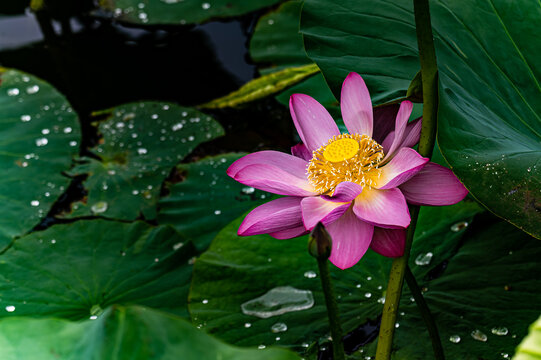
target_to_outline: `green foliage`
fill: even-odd
[[[155,102],[143,102],[122,105],[99,114],[108,116],[107,120],[99,123],[99,130],[102,135],[101,143],[92,151],[100,160],[91,157],[82,159],[83,163],[75,167],[71,172],[74,175],[89,174],[83,185],[88,191],[88,195],[84,202],[75,203],[72,207],[72,212],[62,216],[69,217],[89,216],[93,214],[115,219],[133,220],[142,215],[146,219],[156,219],[156,207],[162,183],[169,174],[172,167],[186,156],[198,145],[223,134],[223,128],[209,116],[190,108],[185,108],[174,104]]]
[[[199,250],[205,250],[215,236],[222,228],[247,210],[269,200],[269,194],[241,184],[233,180],[226,175],[227,168],[236,160],[243,156],[239,154],[225,154],[217,156],[208,157],[197,162],[177,165],[176,170],[182,179],[179,183],[168,185],[168,195],[161,198],[159,204],[158,223],[171,225],[185,236],[191,239]]]
[[[61,173],[69,170],[74,156],[78,153],[81,134],[77,116],[63,96],[49,84],[33,76],[16,70],[0,69],[0,166],[2,170],[0,181],[0,197],[2,204],[2,216],[0,216],[0,250],[5,248],[14,237],[23,235],[41,222],[53,204],[64,191],[70,183],[70,179]]]
[[[487,359],[500,359],[500,352],[510,353],[519,340],[526,330],[526,326],[541,310],[537,300],[541,283],[530,275],[541,269],[537,259],[541,254],[535,240],[510,226],[491,217],[471,219],[481,209],[473,203],[466,202],[451,207],[422,209],[418,233],[412,251],[411,267],[422,287],[426,288],[425,297],[436,319],[449,358],[476,359],[480,356]],[[194,322],[227,341],[240,345],[277,344],[302,350],[326,334],[328,328],[323,300],[318,277],[313,277],[317,268],[314,259],[307,254],[307,237],[280,241],[266,236],[238,237],[235,232],[242,219],[238,219],[225,228],[216,238],[210,248],[196,263],[189,307]],[[370,320],[374,320],[381,314],[390,260],[369,251],[356,267],[343,271],[333,267],[332,275],[344,328],[348,332]],[[245,314],[241,311],[242,304],[263,295],[273,288],[286,286],[312,291],[315,305],[307,309],[266,318]],[[400,309],[405,314],[399,316],[395,355],[397,359],[424,359],[431,351],[429,339],[417,309],[406,290]],[[488,342],[475,341],[469,333],[477,329],[487,334]],[[271,329],[276,323],[285,323],[288,329],[284,332],[274,333]],[[505,326],[509,334],[502,336],[492,334],[491,329]],[[448,340],[453,334],[462,337],[457,345]],[[433,254],[424,266],[421,260],[429,251]],[[370,355],[374,348],[367,346],[363,354]],[[479,311],[470,311],[466,309],[483,309]],[[506,241],[495,241],[497,237]]]
[[[231,359],[243,360],[254,359],[290,360],[299,359],[295,354],[281,349],[244,349],[228,345],[213,338],[196,329],[183,319],[148,308],[136,306],[120,307],[115,306],[106,310],[103,314],[95,319],[81,322],[73,322],[51,318],[47,319],[15,318],[0,320],[0,357],[4,360],[37,359],[42,360],[120,360],[175,359],[198,360]]]
[[[137,24],[146,24],[150,25],[163,24],[173,25],[197,23],[201,23],[216,18],[226,18],[241,15],[255,10],[273,5],[281,0],[252,0],[248,1],[242,0],[100,0],[99,3],[102,8],[111,12],[115,18],[121,21]]]
[[[302,66],[286,68],[282,70],[264,75],[249,82],[244,85],[238,90],[223,97],[202,105],[199,107],[212,109],[215,108],[234,107],[278,93],[286,88],[296,84],[306,78],[318,72],[319,68],[314,64],[310,64]]]
[[[513,358],[513,360],[537,360],[541,359],[541,317],[530,326],[528,335],[520,344],[517,349],[517,353]]]
[[[474,0],[459,3],[439,0],[431,4],[432,21],[439,67],[440,95],[438,138],[442,152],[452,168],[476,198],[493,212],[534,236],[541,237],[541,215],[539,211],[538,190],[541,186],[541,169],[536,165],[540,156],[539,143],[541,136],[539,70],[539,58],[535,45],[535,29],[541,17],[541,10],[537,4],[524,0],[512,6],[506,1],[487,2]],[[335,1],[319,0],[307,0],[303,8],[301,29],[308,54],[319,66],[337,97],[347,72],[356,71],[364,77],[375,104],[402,98],[419,68],[412,2],[378,1],[360,2],[352,0],[342,0],[338,6]]]
[[[0,312],[0,316],[43,316],[81,319],[98,314],[107,307],[114,304],[137,304],[149,306],[186,316],[186,299],[192,268],[188,261],[195,255],[193,246],[170,227],[153,227],[142,222],[124,223],[101,220],[82,220],[69,224],[53,226],[44,231],[35,232],[17,240],[0,258],[0,291],[4,311]]]

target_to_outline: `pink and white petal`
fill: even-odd
[[[301,140],[305,144],[309,151],[313,151],[326,144],[331,137],[341,134],[334,120],[325,108],[318,102],[310,96],[302,94],[293,94],[290,98],[290,110],[293,121]]]
[[[419,142],[421,129],[422,125],[422,117],[421,117],[407,124],[403,140],[399,145],[398,148],[399,149],[403,147],[411,147],[415,146]],[[382,145],[384,153],[388,153],[388,151],[393,142],[395,133],[393,130],[385,139],[381,145]]]
[[[227,173],[230,177],[234,178],[239,171],[248,166],[256,164],[265,164],[274,166],[280,168],[294,176],[300,178],[306,178],[306,170],[308,162],[298,157],[277,151],[267,150],[265,151],[261,151],[249,154],[237,160],[228,168]]]
[[[380,189],[388,189],[395,188],[407,181],[417,174],[423,168],[425,164],[429,162],[429,159],[423,157],[413,149],[409,148],[401,148],[391,160],[381,168],[381,177],[376,180],[376,185],[373,187]]]
[[[306,230],[304,226],[301,226],[297,227],[285,230],[277,231],[278,232],[269,233],[269,235],[277,239],[289,239],[304,235],[309,233],[310,232]]]
[[[307,147],[302,143],[296,145],[291,148],[291,152],[293,156],[300,158],[306,161],[310,161],[312,159],[313,155],[311,151],[309,151]]]
[[[346,269],[353,266],[363,257],[371,243],[374,229],[372,225],[359,220],[350,209],[341,217],[336,221],[325,227],[332,239],[332,245],[331,254],[329,259],[333,264],[341,269]]]
[[[306,177],[302,178],[297,177],[279,167],[266,164],[253,164],[245,167],[236,173],[234,179],[242,184],[256,188],[265,191],[280,195],[299,196],[312,196],[317,194],[314,190],[312,186],[308,181]]]
[[[396,116],[398,112],[399,108],[399,104],[394,104],[390,105],[380,106],[374,108],[373,111],[374,122],[373,129],[373,134],[372,138],[377,142],[381,144],[390,132],[394,130]]]
[[[316,196],[317,197],[306,197],[301,202],[302,217],[304,225],[307,230],[311,230],[316,226],[318,222],[322,222],[325,226],[335,221],[343,215],[350,206],[350,202],[340,203],[328,201]]]
[[[386,229],[377,227],[374,229],[374,233],[372,241],[370,245],[371,249],[379,254],[384,256],[393,258],[402,256],[404,254],[406,235],[406,229]]]
[[[238,229],[238,235],[246,236],[262,234],[275,233],[296,228],[303,226],[301,212],[301,197],[285,197],[276,199],[257,207],[248,214]]]
[[[395,126],[395,135],[392,143],[390,147],[383,160],[384,162],[393,156],[395,151],[398,150],[399,146],[402,142],[404,137],[405,130],[412,110],[413,105],[410,101],[406,100],[401,103],[399,110],[396,117]]]
[[[375,226],[394,229],[401,228],[405,228],[409,225],[411,220],[405,197],[398,188],[383,190],[371,189],[365,188],[361,194],[354,201],[353,211],[358,218]]]
[[[344,81],[342,86],[340,103],[343,120],[350,134],[355,133],[372,137],[373,129],[373,115],[372,104],[369,92],[363,79],[358,73],[351,72]]]
[[[408,181],[401,185],[400,189],[409,203],[417,205],[432,205],[436,206],[451,205],[459,202],[465,198],[468,193],[468,191],[453,173],[449,169],[434,163],[430,162],[425,165],[421,171]]]
[[[362,191],[362,187],[358,184],[351,182],[341,182],[336,188],[332,196],[326,195],[322,195],[322,198],[328,201],[335,202],[350,202],[354,200]]]

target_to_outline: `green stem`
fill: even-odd
[[[416,302],[418,308],[424,321],[431,339],[433,349],[436,360],[444,360],[445,358],[441,341],[437,327],[429,308],[423,296],[420,288],[408,265],[406,268],[405,278],[409,288]]]
[[[339,317],[338,307],[335,298],[333,288],[331,282],[328,261],[326,258],[320,257],[317,260],[323,291],[325,298],[333,345],[333,360],[344,360],[345,356],[342,339],[342,330]]]
[[[414,0],[414,11],[421,69],[423,96],[423,119],[419,147],[419,152],[422,156],[431,157],[436,138],[438,97],[437,66],[431,26],[428,0]],[[390,359],[397,313],[410,251],[419,212],[419,206],[410,206],[411,221],[407,234],[404,255],[393,260],[390,273],[376,353],[376,359],[381,360],[386,360]]]

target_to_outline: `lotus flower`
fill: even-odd
[[[468,192],[450,170],[431,162],[411,148],[420,140],[421,119],[408,123],[413,103],[405,101],[398,106],[384,107],[374,112],[368,90],[361,76],[350,72],[343,84],[341,94],[341,113],[349,134],[341,134],[335,122],[325,108],[309,95],[295,94],[290,97],[290,111],[302,144],[292,147],[292,155],[275,151],[262,151],[250,154],[233,163],[226,172],[236,181],[258,189],[285,196],[261,205],[248,214],[239,228],[238,235],[268,234],[279,239],[294,238],[310,231],[321,221],[332,238],[330,261],[339,268],[346,269],[356,264],[369,248],[386,257],[397,257],[403,255],[407,228],[411,221],[407,203],[421,205],[448,205],[460,202]]]

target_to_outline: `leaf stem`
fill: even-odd
[[[431,157],[436,138],[437,120],[438,92],[437,67],[430,17],[428,0],[414,0],[414,11],[420,61],[423,93],[423,118],[419,146],[419,152],[422,156]],[[377,360],[390,360],[396,319],[403,283],[419,212],[419,206],[410,206],[411,221],[407,234],[404,254],[393,261],[390,273],[385,303],[383,311],[376,353]]]
[[[333,360],[344,360],[345,356],[342,339],[343,335],[339,317],[338,307],[336,301],[333,288],[331,282],[328,261],[326,258],[320,257],[317,259],[320,276],[321,281],[326,304],[332,339],[333,349]]]
[[[405,278],[409,288],[414,298],[418,308],[424,321],[431,339],[434,353],[436,360],[444,360],[445,358],[438,330],[429,308],[423,296],[420,288],[409,266],[406,266]]]

